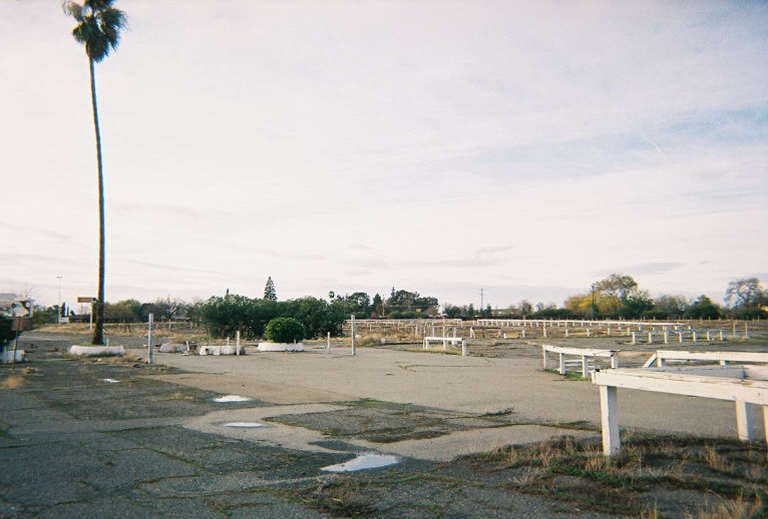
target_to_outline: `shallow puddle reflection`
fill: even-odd
[[[370,454],[362,454],[349,461],[340,464],[328,466],[321,468],[322,471],[331,472],[347,472],[371,469],[380,468],[392,465],[399,463],[399,457],[392,455]]]
[[[213,399],[214,402],[220,403],[239,402],[243,402],[252,400],[251,398],[243,396],[237,395],[226,395],[221,397]]]
[[[254,428],[263,427],[264,424],[256,422],[231,422],[223,424],[224,427],[237,428]]]

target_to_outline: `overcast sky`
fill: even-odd
[[[280,299],[362,290],[387,295],[393,286],[437,297],[441,303],[478,305],[482,287],[486,302],[498,308],[528,300],[558,303],[614,272],[632,275],[651,294],[709,295],[720,304],[729,281],[752,275],[768,281],[768,6],[765,2],[640,2],[390,1],[116,0],[130,20],[117,52],[96,67],[103,143],[107,212],[107,299],[177,297],[189,300],[231,292],[261,298],[267,276],[272,275]],[[59,0],[0,0],[0,163],[3,209],[0,213],[0,292],[27,292],[43,304],[57,303],[60,274],[64,299],[96,295],[98,235],[97,174],[86,55],[70,34],[75,22],[63,14]]]

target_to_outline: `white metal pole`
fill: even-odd
[[[148,364],[152,364],[153,360],[152,341],[152,332],[153,314],[149,312],[148,319],[148,328],[147,345],[148,351],[147,360]]]
[[[355,327],[355,316],[353,313],[351,316],[351,338],[352,356],[356,355],[356,348]]]

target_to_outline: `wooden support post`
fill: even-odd
[[[152,365],[153,361],[152,334],[153,313],[148,313],[148,321],[147,348],[148,346],[147,355],[147,363]]]
[[[768,444],[768,406],[762,406],[763,412],[763,422],[765,434],[766,444]]]
[[[749,441],[751,438],[750,434],[752,422],[751,417],[751,404],[740,401],[736,401],[735,404],[736,411],[737,433],[739,440],[744,441]]]
[[[610,386],[600,386],[601,418],[602,438],[604,455],[609,456],[620,453],[620,441],[619,426],[617,408],[617,388]]]

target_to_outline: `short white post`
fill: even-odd
[[[547,330],[546,325],[543,325],[543,336],[545,339],[548,335],[547,334]]]
[[[696,343],[697,341],[697,334],[696,330],[693,330],[692,333],[692,339],[693,343]]]
[[[581,359],[582,363],[582,378],[586,379],[588,374],[588,365],[587,356],[583,355]]]
[[[564,331],[564,333],[566,338],[570,337],[569,336],[569,329],[567,325],[567,323]]]
[[[720,334],[720,341],[725,342],[725,333],[723,329],[721,329],[719,330]]]
[[[521,330],[521,338],[525,339],[526,337],[526,330],[524,326]]]
[[[615,369],[618,368],[619,365],[618,360],[618,355],[615,354],[610,357],[610,362],[611,368]]]
[[[617,388],[610,386],[600,386],[601,418],[602,438],[604,455],[611,456],[619,453],[621,447],[620,440],[617,404]]]
[[[153,313],[149,313],[148,318],[148,325],[147,346],[148,350],[147,351],[147,363],[152,365],[153,361],[152,336]]]
[[[751,404],[740,401],[735,402],[736,411],[737,433],[739,441],[748,441],[751,439],[750,432],[752,423],[751,414]]]
[[[355,356],[356,354],[356,347],[355,326],[355,316],[353,313],[351,316],[351,343],[352,355]]]
[[[611,337],[611,326],[608,326],[607,329],[607,336]]]
[[[467,351],[467,343],[466,339],[462,339],[462,357],[466,357],[468,352]]]
[[[586,328],[586,336],[589,337],[591,336],[591,330],[590,328]]]
[[[749,334],[748,325],[745,321],[744,327],[745,325],[744,338],[747,339],[749,338]]]
[[[682,331],[678,331],[679,344],[683,342],[683,333]]]
[[[559,353],[559,372],[562,376],[566,375],[565,356],[563,353]]]
[[[630,336],[632,333],[630,326],[627,326],[627,336]]]
[[[546,370],[547,368],[547,352],[545,348],[546,347],[542,345],[542,360],[543,370]]]
[[[236,343],[235,347],[236,351],[236,356],[239,356],[240,352],[240,332],[238,329],[236,332]]]
[[[475,332],[473,327],[470,327],[470,338],[475,338]]]
[[[654,332],[650,331],[648,333],[648,344],[653,344],[653,333]]]
[[[711,332],[708,328],[706,331],[706,339],[707,341],[711,341]]]
[[[330,332],[327,332],[327,333],[326,352],[330,352],[331,346],[331,336]]]
[[[765,434],[766,444],[768,444],[768,406],[762,406],[763,410],[763,418],[764,428]]]
[[[636,345],[637,343],[637,337],[636,332],[632,332],[631,337],[632,337],[632,341],[631,343],[632,345]]]
[[[669,344],[669,329],[665,327],[664,330],[664,344]]]

